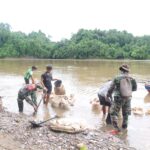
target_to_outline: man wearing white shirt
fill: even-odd
[[[107,114],[106,113],[106,106],[108,106],[108,115],[106,121],[106,123],[109,116],[109,110],[111,105],[111,101],[110,98],[107,97],[107,94],[112,82],[113,81],[109,81],[107,82],[103,85],[101,86],[98,92],[98,95],[100,103],[102,106],[103,115]],[[108,123],[109,125],[109,122]]]

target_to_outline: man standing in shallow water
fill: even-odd
[[[47,65],[46,68],[46,72],[45,73],[41,75],[41,82],[43,86],[44,88],[45,86],[45,88],[47,92],[46,91],[44,98],[44,102],[43,100],[44,104],[46,104],[47,105],[49,101],[50,95],[52,91],[52,83],[51,82],[59,79],[54,79],[52,75],[52,69],[53,69],[52,65]]]
[[[25,83],[28,84],[29,84],[31,78],[32,81],[32,84],[34,84],[33,72],[37,70],[37,67],[35,66],[33,66],[27,70],[24,76]]]
[[[132,91],[136,91],[137,89],[137,85],[136,80],[129,76],[129,69],[128,65],[124,64],[119,68],[120,72],[120,75],[115,78],[114,79],[108,91],[108,92],[107,96],[110,97],[114,91],[114,100],[113,102],[110,110],[111,120],[114,127],[117,131],[121,131],[118,125],[118,117],[120,109],[122,108],[122,113],[123,117],[122,128],[125,129],[128,127],[128,117],[131,113],[131,107]]]

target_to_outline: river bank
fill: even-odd
[[[90,130],[77,134],[70,134],[54,132],[49,129],[48,123],[43,126],[44,127],[33,129],[30,127],[29,120],[31,120],[34,118],[25,115],[23,114],[17,114],[4,111],[3,110],[0,114],[1,121],[0,124],[0,149],[5,150],[36,150],[68,150],[74,150],[78,149],[77,146],[79,143],[83,143],[87,146],[89,150],[134,150],[134,148],[130,148],[123,143],[122,141],[115,137],[109,134],[107,134],[99,130]]]
[[[72,59],[70,58],[60,59],[44,58],[28,57],[7,57],[3,58],[0,58],[0,60],[2,60],[7,61],[5,60],[12,61],[18,61],[16,60],[21,61],[21,60],[24,61],[29,61],[27,60],[31,61],[35,60],[33,61],[41,61],[39,60],[43,61],[41,60],[48,61],[67,61],[65,60],[70,61],[84,61],[82,62],[87,61],[104,61],[108,62],[106,61],[118,62],[123,61],[121,62],[126,62],[126,63],[130,61],[131,62],[150,62],[150,59],[143,59],[145,60],[137,59],[127,59],[129,58],[123,59],[114,59],[110,58],[112,59],[107,58],[109,59],[103,58],[95,58],[79,59]]]

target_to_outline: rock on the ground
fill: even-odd
[[[61,132],[54,132],[50,130],[49,129],[49,123],[45,124],[45,126],[38,128],[32,129],[30,125],[29,120],[30,120],[34,119],[32,117],[28,117],[22,114],[22,115],[6,112],[1,112],[0,115],[1,120],[0,123],[0,135],[4,135],[5,137],[7,136],[10,142],[7,143],[6,141],[4,149],[5,148],[10,150],[14,150],[13,146],[17,143],[17,148],[14,148],[17,150],[42,150],[76,150],[79,143],[84,143],[82,144],[86,145],[88,150],[134,150],[134,148],[131,148],[126,145],[122,141],[115,137],[109,134],[107,134],[99,130],[91,130],[84,132],[83,132],[76,134],[69,134]],[[0,149],[2,149],[3,147],[2,143],[0,141]]]

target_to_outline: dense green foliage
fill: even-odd
[[[0,58],[11,57],[25,57],[46,58],[50,58],[54,59],[56,58],[60,59],[69,58],[81,59],[92,58],[120,59],[126,58],[133,59],[150,59],[150,36],[135,37],[131,34],[125,31],[121,32],[116,30],[102,31],[97,29],[93,30],[87,30],[81,29],[68,40],[67,39],[56,42],[52,42],[49,37],[48,37],[43,33],[41,31],[37,32],[33,32],[27,35],[27,34],[20,32],[12,32],[9,25],[1,23],[0,26]]]

